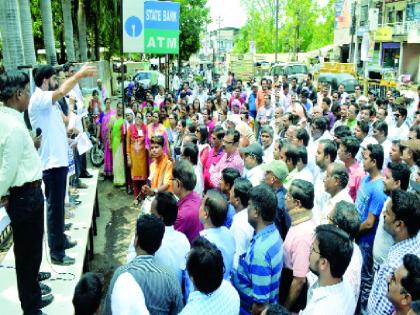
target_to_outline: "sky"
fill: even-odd
[[[208,27],[209,32],[218,28],[218,20],[219,15],[222,19],[220,24],[222,28],[225,27],[235,27],[240,28],[245,24],[246,20],[246,13],[244,9],[240,6],[240,0],[208,0],[207,4],[210,9],[210,15],[212,19],[212,23]]]

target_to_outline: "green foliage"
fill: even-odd
[[[188,60],[192,54],[196,53],[200,48],[200,35],[205,29],[205,28],[210,21],[209,10],[206,6],[208,0],[177,0],[180,4],[180,53],[180,60]]]
[[[280,0],[279,9],[279,52],[292,52],[294,53],[316,49],[332,43],[333,39],[334,7],[335,1],[329,0],[328,4],[324,7],[320,7],[317,0]],[[242,0],[242,4],[247,10],[248,16],[246,24],[241,28],[239,33],[235,39],[235,52],[244,53],[249,51],[249,41],[255,40],[257,53],[275,53],[275,0]]]
[[[105,47],[109,50],[105,55],[105,59],[109,59],[113,56],[120,55],[121,32],[120,21],[120,0],[82,0],[85,5],[87,28],[87,35],[89,48],[95,44],[95,23],[97,23],[99,43],[100,47]],[[210,21],[209,10],[206,6],[208,0],[174,0],[180,3],[181,8],[180,21],[180,58],[187,61],[191,55],[199,50],[200,46],[200,35],[205,29],[207,25]],[[42,30],[42,22],[40,8],[40,0],[30,0],[33,25],[34,40],[36,49],[44,49]],[[59,40],[63,29],[63,20],[60,0],[51,0],[54,32],[55,32],[56,48],[60,46]],[[73,0],[72,5],[73,14],[76,8],[78,0]],[[77,24],[73,22],[73,27],[77,29]],[[76,38],[77,32],[73,32]]]

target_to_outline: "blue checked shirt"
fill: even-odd
[[[394,309],[393,306],[387,297],[388,287],[388,279],[395,270],[403,264],[403,257],[407,254],[413,254],[420,257],[420,243],[416,237],[404,240],[395,244],[390,248],[387,259],[384,262],[380,267],[378,271],[375,275],[373,286],[368,301],[368,315],[385,315],[392,314]]]
[[[253,303],[275,303],[278,298],[278,292],[280,280],[280,276],[283,265],[283,243],[275,224],[270,224],[256,234],[254,236],[246,253],[240,256],[237,272],[233,274],[232,281],[238,291],[241,301],[241,314],[249,314]]]

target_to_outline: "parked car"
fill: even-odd
[[[163,86],[165,85],[165,76],[158,71],[138,71],[133,77],[133,81],[137,82],[141,85],[146,89],[151,88],[156,85]]]
[[[321,86],[323,82],[324,83],[328,83],[331,87],[332,91],[333,91],[337,90],[339,85],[343,84],[347,93],[354,93],[355,89],[355,86],[359,84],[358,80],[352,75],[348,73],[330,73],[324,72],[326,73],[320,73],[318,79],[318,86]]]
[[[291,81],[291,78],[297,78],[298,82],[298,83],[302,83],[307,77],[308,73],[308,69],[306,65],[307,64],[296,62],[291,62],[286,64],[283,69],[283,74],[285,74],[288,76],[288,80]]]

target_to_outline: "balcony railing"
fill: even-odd
[[[403,22],[389,23],[378,25],[380,27],[391,27],[393,30],[393,35],[399,36],[404,35],[402,36],[407,35],[409,31],[416,30],[420,30],[420,23],[419,19],[414,21],[407,21]]]

